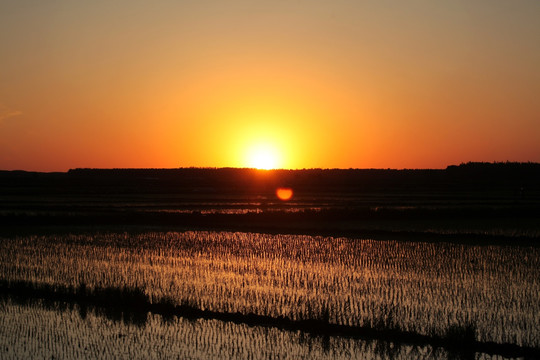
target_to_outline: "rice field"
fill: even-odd
[[[292,320],[321,319],[331,324],[380,329],[392,329],[430,336],[445,336],[451,329],[467,327],[473,330],[476,341],[540,348],[540,251],[538,247],[514,246],[476,246],[448,243],[386,241],[298,235],[271,235],[255,233],[189,231],[185,232],[102,233],[12,237],[0,239],[0,280],[11,282],[24,281],[32,284],[91,289],[110,287],[140,289],[153,303],[164,302],[224,313],[256,314],[275,318],[284,317]],[[238,331],[253,340],[271,342],[270,349],[277,349],[273,341],[282,342],[294,347],[300,335],[294,332],[283,335],[282,330],[265,328],[277,338],[265,338],[255,327],[246,332],[244,324],[221,324],[207,320],[197,320],[206,331],[220,333]],[[174,326],[150,314],[144,330],[146,338],[195,325],[175,317]],[[369,344],[348,342],[352,339],[332,338],[332,351],[367,351]],[[3,303],[0,317],[4,323],[11,317],[41,311],[18,307],[8,302]],[[59,322],[77,322],[69,312],[55,315]],[[7,331],[0,340],[2,347],[11,340]],[[101,324],[95,328],[113,326]],[[118,328],[118,333],[130,330]],[[285,349],[285,354],[296,354]]]
[[[441,348],[435,349],[429,346],[420,346],[403,345],[378,341],[366,341],[338,337],[320,338],[306,336],[300,332],[293,332],[264,327],[250,326],[215,320],[202,320],[190,321],[182,318],[164,319],[158,315],[149,314],[145,326],[139,326],[116,321],[91,313],[82,319],[77,308],[56,309],[9,303],[1,303],[0,332],[1,355],[3,359],[67,359],[90,358],[133,359],[256,359],[260,358],[267,359],[348,359],[352,358],[373,359],[389,358],[396,359],[429,359],[446,357],[447,353]],[[482,360],[491,358],[483,355]]]

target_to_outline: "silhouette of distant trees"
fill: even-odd
[[[56,187],[63,191],[73,189],[83,191],[105,191],[129,193],[142,191],[155,192],[192,192],[247,193],[271,191],[280,186],[292,187],[296,190],[323,192],[362,192],[374,190],[411,190],[459,188],[499,188],[503,187],[535,189],[540,189],[540,164],[529,162],[470,162],[449,166],[445,169],[318,169],[261,171],[253,169],[221,168],[136,169],[73,169],[65,173],[44,173],[0,171],[0,186],[7,188],[26,186],[43,189]]]

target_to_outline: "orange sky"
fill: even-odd
[[[62,171],[78,167],[257,167],[256,152],[266,152],[272,167],[297,168],[438,168],[469,161],[540,161],[540,2],[536,0],[434,1],[247,1],[103,1],[77,2],[65,0],[35,1],[5,1],[0,3],[0,169]]]

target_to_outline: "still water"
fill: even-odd
[[[160,315],[148,314],[143,325],[115,320],[91,311],[82,316],[77,306],[42,306],[38,304],[18,304],[8,300],[0,303],[0,354],[2,359],[82,359],[89,358],[140,359],[164,358],[169,359],[229,359],[233,358],[250,359],[329,359],[446,359],[449,355],[445,350],[428,346],[416,346],[379,341],[331,337],[312,337],[299,332],[292,332],[269,327],[251,326],[215,320],[188,320],[176,317],[164,320]],[[476,354],[476,358],[489,359],[488,355]]]

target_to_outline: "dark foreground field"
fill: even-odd
[[[468,164],[441,170],[335,170],[265,171],[242,169],[110,170],[74,170],[64,173],[0,172],[0,341],[2,358],[48,357],[189,358],[267,357],[352,358],[442,358],[540,357],[540,282],[540,165],[507,163],[503,164]],[[292,188],[295,196],[289,201],[280,201],[274,192],[280,187]]]
[[[540,236],[540,164],[478,164],[472,163],[440,170],[289,170],[262,171],[246,169],[150,169],[102,170],[80,169],[57,173],[0,172],[0,222],[3,232],[37,229],[92,227],[96,229],[141,226],[196,230],[222,230],[365,237],[385,239],[440,240],[446,241],[536,243]],[[280,201],[274,192],[280,187],[289,187],[295,192],[290,201]]]

